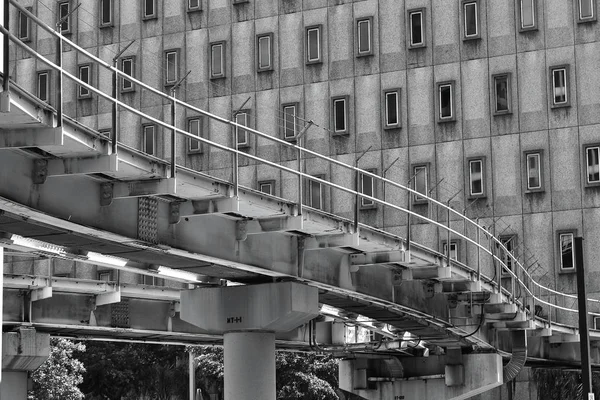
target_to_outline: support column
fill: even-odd
[[[271,332],[230,332],[224,334],[224,392],[225,400],[253,399],[276,400],[275,375],[275,334]]]
[[[34,328],[19,328],[17,331],[2,333],[2,371],[3,379],[0,385],[0,400],[27,400],[27,391],[28,373],[35,370],[46,361],[50,353],[50,335],[45,333],[38,333]]]
[[[0,327],[4,326],[3,325],[3,285],[4,263],[4,248],[0,245]],[[0,368],[0,388],[2,387],[3,375]],[[3,340],[0,340],[0,355],[3,355],[3,348],[2,344]]]
[[[276,400],[275,371],[275,332],[287,332],[311,320],[319,314],[318,297],[318,289],[294,282],[214,288],[201,288],[181,293],[181,319],[209,332],[220,333],[224,335],[225,400]]]

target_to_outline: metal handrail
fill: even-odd
[[[506,254],[506,258],[511,260],[512,264],[518,266],[524,277],[541,291],[568,298],[574,299],[578,296],[559,292],[538,283],[524,267],[518,259],[503,245],[501,241],[476,222],[441,202],[434,199],[411,188],[372,173],[301,147],[289,142],[245,126],[195,107],[153,88],[113,67],[85,50],[56,32],[14,0],[9,2],[23,12],[40,26],[92,60],[121,77],[174,103],[212,119],[241,129],[279,144],[296,149],[300,154],[303,152],[333,164],[370,177],[381,182],[417,195],[421,198],[425,198],[429,204],[441,207],[477,229]],[[199,141],[233,154],[238,154],[286,172],[321,183],[325,185],[397,210],[408,214],[448,231],[474,245],[485,253],[492,257],[492,261],[500,263],[501,269],[529,295],[536,301],[549,307],[571,312],[578,311],[573,309],[550,303],[537,296],[532,289],[507,266],[503,259],[499,257],[486,247],[462,233],[427,217],[422,216],[412,211],[388,202],[327,181],[249,154],[228,147],[197,136],[145,114],[122,102],[117,100],[74,76],[38,54],[8,32],[1,26],[0,31],[9,35],[11,40],[30,52],[34,56],[54,69],[63,72],[65,76],[91,91],[131,112],[168,129],[172,130],[188,138]],[[600,304],[600,300],[588,299],[588,301]]]

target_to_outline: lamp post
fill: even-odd
[[[176,129],[175,131],[176,123],[176,117],[175,113],[176,109],[176,100],[175,95],[178,88],[192,71],[190,70],[180,79],[174,84],[170,91],[172,99],[171,110],[171,127],[172,125],[171,134],[171,178],[175,178],[176,174]]]
[[[118,107],[117,103],[118,99],[118,75],[116,71],[113,71],[112,92],[113,98],[114,100],[112,106],[112,130],[111,134],[112,138],[112,154],[117,154],[118,148]],[[118,69],[118,61],[121,56],[134,42],[132,41],[116,55],[113,59],[113,66],[115,70]]]
[[[233,173],[234,193],[234,197],[238,198],[239,192],[239,177],[238,172],[239,166],[238,143],[238,136],[239,134],[237,124],[234,128],[234,151],[235,149],[233,160]],[[249,96],[240,107],[233,113],[232,117],[235,122],[237,117],[237,116],[248,102],[251,98]]]
[[[355,163],[355,169],[356,167],[355,176],[355,192],[356,192],[355,196],[354,219],[354,233],[358,233],[359,228],[358,223],[359,225],[359,211],[360,195],[361,189],[360,182],[361,174],[359,171],[359,162],[364,155],[373,147],[369,146],[360,156],[356,158]]]

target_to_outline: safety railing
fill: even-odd
[[[477,279],[490,283],[498,293],[503,293],[534,317],[547,320],[549,324],[553,323],[552,312],[577,313],[576,301],[578,296],[560,292],[537,282],[522,263],[504,244],[500,239],[482,225],[451,207],[449,200],[445,203],[430,197],[430,193],[421,193],[410,187],[412,179],[404,185],[359,168],[358,158],[353,166],[301,146],[300,137],[295,144],[193,106],[176,98],[173,91],[168,95],[119,70],[115,58],[112,65],[91,54],[53,29],[14,0],[8,0],[12,5],[43,29],[47,31],[57,39],[59,53],[64,43],[91,60],[98,66],[109,70],[113,75],[112,94],[108,94],[78,78],[63,67],[52,62],[21,41],[1,25],[0,30],[10,40],[37,59],[81,87],[85,88],[113,104],[112,152],[117,153],[119,147],[117,122],[119,109],[127,111],[164,128],[171,133],[171,177],[176,175],[176,134],[189,140],[197,141],[232,154],[232,183],[236,197],[239,189],[239,157],[244,157],[298,177],[298,193],[297,206],[298,214],[302,214],[303,203],[302,190],[304,181],[313,181],[354,197],[354,216],[353,225],[356,233],[360,228],[374,229],[360,222],[359,206],[362,199],[409,215],[406,237],[402,241],[405,253],[405,261],[411,262],[411,247],[424,248],[410,241],[411,219],[415,218],[447,233],[446,251],[443,255],[448,265],[455,265],[466,269],[475,275]],[[218,122],[230,126],[234,134],[232,147],[227,146],[190,133],[176,126],[173,109],[178,106]],[[169,102],[172,107],[172,121],[168,123],[141,111],[120,100],[117,95],[119,79],[124,79]],[[293,149],[297,154],[297,170],[239,150],[236,135],[239,128],[247,132],[282,146]],[[349,188],[303,172],[301,162],[303,156],[310,156],[354,173],[355,187]],[[359,182],[361,175],[367,176],[383,185],[398,189],[407,194],[407,208],[361,192]],[[451,234],[454,238],[461,239],[476,249],[477,260],[475,268],[461,264],[450,257],[451,247],[450,242]],[[446,215],[446,224],[418,213],[411,208],[412,196],[417,196],[437,211],[442,210]],[[589,303],[595,306],[593,315],[600,315],[600,300],[588,299]],[[549,308],[545,318],[536,310],[541,304]],[[452,226],[452,221],[463,222],[462,231]],[[58,90],[57,104],[62,104],[62,91]],[[490,268],[491,278],[482,271],[482,267]],[[8,51],[5,51],[5,65],[8,65]],[[503,287],[503,280],[509,280],[508,288]],[[8,91],[8,84],[5,78],[4,88]],[[473,229],[472,237],[466,233]],[[3,25],[9,26],[6,17]],[[57,116],[58,121],[62,121],[62,116]],[[59,106],[57,112],[63,109]],[[487,257],[487,263],[482,259]]]

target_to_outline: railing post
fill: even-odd
[[[360,198],[359,194],[360,190],[360,174],[358,170],[359,168],[359,159],[357,159],[355,163],[356,170],[355,173],[355,192],[356,192],[355,196],[354,219],[354,233],[358,233],[359,215],[359,206]]]
[[[118,107],[117,103],[118,99],[118,75],[116,71],[113,71],[112,94],[114,100],[112,104],[112,129],[111,133],[112,141],[112,154],[117,154],[118,148]],[[113,66],[116,70],[118,67],[118,58],[113,58]]]
[[[481,275],[480,254],[480,232],[479,217],[477,217],[476,220],[476,229],[477,249],[477,280],[480,281],[481,279]]]
[[[9,54],[9,35],[4,33],[3,38],[3,91],[8,94],[9,88],[9,68],[10,70],[9,61],[10,61]],[[4,16],[3,19],[3,25],[6,30],[9,31],[10,15],[9,0],[4,0],[3,7]]]
[[[447,209],[447,249],[446,253],[447,261],[447,267],[450,267],[451,259],[451,255],[450,257],[451,251],[451,223],[450,200],[448,200]]]
[[[411,220],[412,214],[411,216],[412,206],[412,194],[408,189],[407,194],[407,202],[408,200],[407,208],[409,212],[407,215],[407,221],[406,244],[406,253],[405,260],[407,263],[411,262],[411,254],[410,250],[411,244]]]
[[[175,87],[171,90],[171,94],[173,98],[171,102],[171,126],[173,127],[171,130],[171,178],[176,178],[176,133],[175,129],[176,125],[176,110],[175,91]]]
[[[298,215],[300,216],[302,215],[303,201],[303,190],[302,167],[302,139],[300,136],[297,140],[298,147],[297,156],[297,167],[299,172],[298,179]]]
[[[57,53],[56,62],[59,69],[57,74],[56,91],[56,102],[55,106],[57,114],[57,127],[62,127],[63,119],[62,108],[63,110],[63,104],[62,91],[63,87],[62,83],[63,73],[63,68],[62,64],[63,56],[63,48],[62,35],[61,31],[62,19],[56,24],[56,30],[59,35],[57,39]]]
[[[238,172],[239,163],[238,148],[238,127],[234,125],[234,149],[235,151],[233,155],[233,177],[234,193],[234,197],[238,197],[239,193]],[[234,117],[234,122],[236,117],[237,113]]]
[[[583,237],[575,237],[574,242],[576,275],[577,279],[579,328],[582,375],[583,391],[588,394],[588,398],[593,399],[590,358],[590,350],[588,324],[587,299],[585,280],[584,262],[583,255]]]

